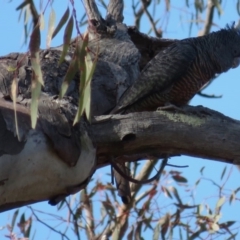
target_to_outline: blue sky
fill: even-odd
[[[240,87],[240,67],[223,74],[207,88],[204,92],[210,94],[223,95],[222,99],[208,99],[197,96],[191,101],[191,105],[202,105],[220,112],[235,119],[240,119],[240,95],[239,91]],[[14,10],[22,1],[2,1],[0,11],[0,29],[1,33],[0,42],[0,56],[13,52],[26,52],[27,46],[23,44],[24,37],[23,26],[23,21],[18,22],[18,17],[19,13]],[[194,24],[190,35],[189,31],[189,23],[191,19],[192,8],[189,9],[185,7],[185,1],[171,0],[171,11],[166,13],[163,0],[161,6],[156,15],[160,18],[159,25],[164,31],[164,38],[175,38],[182,39],[190,36],[193,37],[198,35],[198,31],[202,29],[201,23],[197,26]],[[201,167],[205,166],[206,168],[204,172],[206,177],[210,177],[218,181],[225,164],[217,162],[188,157],[182,157],[171,159],[171,164],[189,165],[189,168],[181,169],[183,175],[188,177],[189,185],[193,185],[199,173]],[[211,29],[215,31],[229,23],[240,19],[235,9],[236,1],[223,1],[223,13],[220,18],[215,11],[214,22],[216,26]],[[202,181],[200,190],[196,190],[196,199],[208,204],[213,207],[216,203],[218,196],[212,196],[213,187],[208,181]],[[239,227],[240,214],[236,209],[240,205],[235,203],[235,207],[230,207],[227,202],[223,212],[222,221],[233,220],[237,220]],[[34,222],[34,228],[36,232],[35,240],[50,239],[55,235],[41,225],[40,223]],[[240,172],[234,167],[231,176],[227,184],[227,189],[235,189],[239,186]],[[61,0],[61,5],[55,1],[54,7],[58,21],[68,5],[68,1]],[[125,18],[124,22],[129,25],[133,25],[133,20],[131,6],[127,5],[124,10],[124,14]],[[14,211],[10,211],[0,214],[0,226],[4,226],[7,222],[11,223],[11,217]],[[56,209],[50,206],[46,203],[34,204],[34,208],[55,213]],[[42,48],[46,48],[46,33],[48,17],[50,7],[45,13],[45,29],[42,33]],[[141,23],[141,31],[148,33],[150,25],[147,19],[143,19]],[[53,41],[51,46],[56,46],[62,44],[62,31]],[[83,10],[83,6],[80,0],[75,3],[78,10],[78,19],[82,16]],[[95,177],[100,178],[103,174],[103,168],[95,172]],[[4,228],[0,233],[0,240],[8,232]],[[51,217],[45,216],[44,221]],[[109,174],[109,167],[105,169]],[[25,207],[22,211],[28,211]],[[48,2],[45,0],[43,6]],[[232,168],[229,164],[228,169]],[[205,19],[203,14],[202,19]]]

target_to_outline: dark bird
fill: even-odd
[[[240,59],[240,30],[231,25],[219,31],[211,33],[205,36],[180,40],[175,42],[157,54],[145,67],[142,71],[139,77],[133,84],[121,97],[116,107],[110,113],[125,113],[145,111],[155,111],[158,107],[162,107],[170,104],[176,106],[181,106],[187,104],[195,94],[217,74],[228,71],[231,68],[235,68],[239,65]],[[130,199],[129,187],[126,182],[128,182],[122,175],[116,175],[116,180],[118,183],[118,188],[122,191],[118,194],[124,199]]]
[[[144,111],[154,111],[159,107],[171,104],[177,106],[181,106],[187,104],[196,93],[216,75],[227,71],[231,68],[235,68],[239,65],[240,57],[240,30],[236,28],[232,25],[220,30],[201,37],[189,38],[177,41],[169,46],[165,49],[157,54],[145,67],[138,78],[129,89],[127,89],[120,99],[117,105],[110,113],[124,113]]]

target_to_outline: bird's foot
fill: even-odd
[[[184,113],[187,112],[185,110],[173,104],[169,103],[168,102],[165,106],[159,107],[158,106],[157,111],[167,110],[168,111],[173,111],[173,110]]]

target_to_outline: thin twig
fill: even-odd
[[[95,229],[93,217],[92,209],[89,199],[88,195],[85,191],[84,193],[85,195],[83,199],[84,199],[82,204],[83,204],[84,209],[85,211],[87,223],[88,227],[87,228],[88,233],[90,237],[90,239],[95,239],[95,234],[94,229]],[[87,189],[83,190],[86,191],[86,190]]]
[[[145,184],[150,183],[158,178],[161,173],[161,167],[158,171],[157,174],[150,178],[151,179],[143,180],[137,180],[125,174],[112,159],[110,161],[116,171],[123,177],[127,179],[127,180],[136,184]]]
[[[212,95],[203,93],[202,92],[198,92],[197,95],[208,98],[222,98],[222,95],[218,95],[210,94]]]
[[[212,24],[214,15],[214,11],[215,5],[213,0],[208,0],[206,16],[204,27],[202,31],[200,32],[199,36],[201,36],[209,34],[211,29]]]
[[[114,20],[118,22],[122,22],[124,18],[123,13],[124,5],[124,1],[122,0],[110,0],[107,8],[107,16],[109,16],[114,19]]]
[[[63,239],[64,237],[69,240],[71,239],[69,238],[63,233],[59,231],[58,231],[54,228],[44,222],[45,221],[40,220],[33,210],[31,206],[28,206],[28,207],[32,212],[32,213],[38,222],[42,223],[43,225],[47,227],[54,232],[62,236]]]
[[[157,30],[156,25],[153,18],[152,17],[147,8],[149,5],[150,4],[147,4],[145,0],[141,0],[142,4],[143,10],[147,16],[149,20],[153,31],[157,37],[161,37],[162,35],[162,33],[161,32]]]
[[[154,184],[151,188],[146,191],[139,196],[135,198],[135,205],[136,205],[143,199],[147,196],[157,188],[158,184]]]
[[[66,199],[64,200],[69,210],[69,211],[73,218],[73,223],[75,227],[75,232],[77,236],[78,240],[80,240],[80,236],[79,232],[78,225],[76,217],[76,214],[74,214],[73,210],[72,210],[70,205],[68,201]]]
[[[145,6],[146,9],[149,5],[150,5],[152,1],[150,0],[144,0],[144,4],[146,5],[143,5],[142,6],[137,12],[136,9],[136,8],[139,2],[136,4],[135,5],[134,0],[132,2],[132,7],[135,18],[134,26],[135,25],[139,30],[140,28],[140,22],[142,15],[143,17],[144,11],[144,6]]]
[[[151,174],[153,168],[155,167],[156,162],[157,161],[149,160],[142,169],[141,171],[136,178],[137,179],[143,179],[147,177]],[[165,158],[162,162],[159,170],[155,176],[154,177],[155,179],[153,180],[157,180],[159,179],[161,175],[163,170],[167,163],[167,158]],[[132,184],[131,187],[132,197],[136,196],[137,193],[141,187],[141,185]]]
[[[102,20],[101,14],[100,13],[94,0],[84,0],[84,4],[85,8],[88,18],[89,21],[93,19],[99,22],[103,21]]]

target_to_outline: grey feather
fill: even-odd
[[[138,78],[129,89],[127,89],[120,99],[117,105],[110,113],[116,113],[123,112],[125,113],[137,111],[155,110],[160,106],[170,103],[181,106],[187,103],[201,88],[217,74],[228,71],[230,68],[234,68],[239,65],[240,53],[240,37],[239,30],[231,26],[226,28],[202,37],[184,39],[169,46],[164,50],[158,53],[145,67]]]

